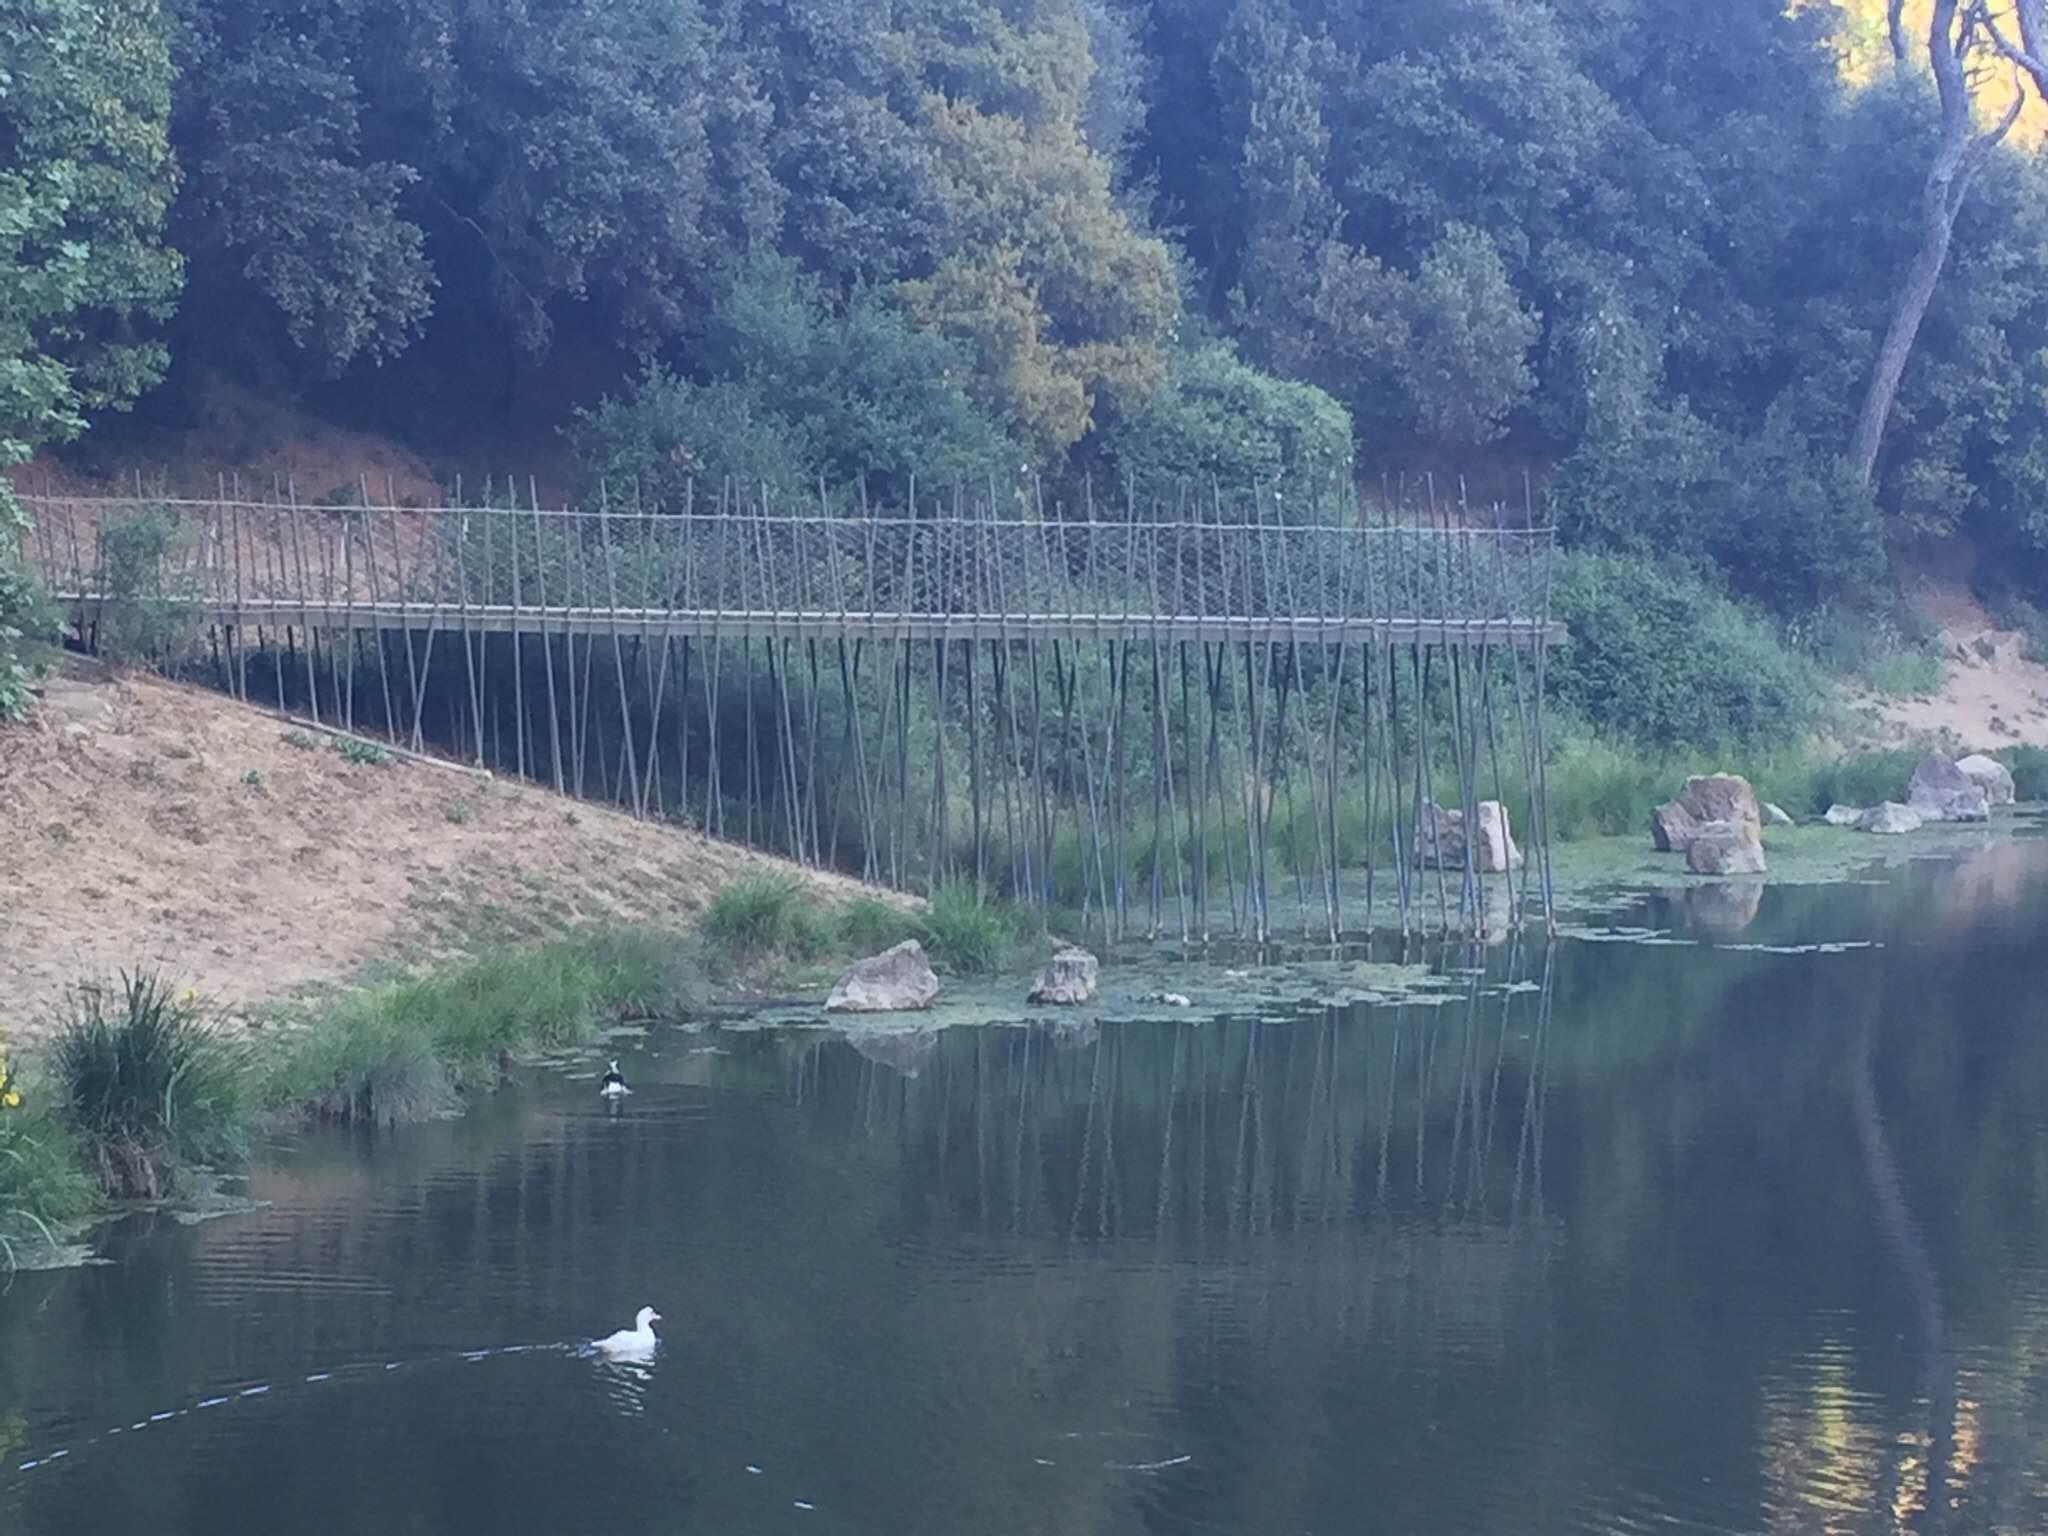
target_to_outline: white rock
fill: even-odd
[[[1983,789],[1990,807],[2010,806],[2016,802],[2016,788],[2013,776],[2006,766],[1995,759],[1982,754],[1976,754],[1957,760],[1955,767]]]
[[[1887,802],[1861,813],[1854,825],[1858,831],[1886,835],[1901,835],[1919,830],[1924,824],[1922,816],[1915,808],[1895,802]]]
[[[1096,994],[1099,969],[1098,958],[1085,949],[1069,945],[1055,953],[1027,997],[1032,1004],[1077,1005],[1089,1001]]]
[[[1475,825],[1475,866],[1482,873],[1505,873],[1523,867],[1523,856],[1514,839],[1506,806],[1500,801],[1487,800],[1477,803]]]
[[[939,983],[919,942],[907,940],[880,954],[857,962],[839,978],[826,1002],[827,1011],[860,1013],[914,1011],[929,1008],[939,995]]]

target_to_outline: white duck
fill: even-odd
[[[619,1098],[629,1094],[633,1091],[627,1086],[616,1060],[612,1060],[601,1081],[600,1095],[607,1098]]]
[[[662,1320],[660,1314],[649,1305],[638,1312],[633,1329],[619,1331],[595,1342],[595,1349],[604,1359],[616,1361],[644,1361],[652,1357],[660,1340],[651,1325]]]

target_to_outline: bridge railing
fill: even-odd
[[[1236,521],[1033,521],[985,516],[801,516],[734,510],[684,515],[477,508],[324,507],[232,500],[87,499],[31,496],[27,559],[59,599],[84,604],[136,593],[199,605],[223,622],[284,622],[410,624],[457,612],[494,627],[561,622],[818,629],[832,625],[976,636],[1111,627],[1187,632],[1423,626],[1516,641],[1548,628],[1552,534],[1544,528],[1307,525]]]

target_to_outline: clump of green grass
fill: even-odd
[[[159,1198],[173,1191],[182,1165],[210,1163],[240,1154],[246,1125],[244,1054],[207,1022],[193,993],[177,994],[153,972],[123,975],[117,988],[90,984],[75,991],[71,1014],[57,1040],[53,1060],[60,1111],[77,1141],[83,1161],[103,1192],[114,1198]]]
[[[958,975],[987,975],[1002,969],[1019,943],[1021,925],[1016,914],[1002,904],[984,901],[971,883],[955,881],[940,885],[932,894],[922,921],[922,940],[935,966]]]
[[[2003,749],[1993,755],[2014,775],[2016,798],[2024,802],[2048,801],[2048,749],[2024,745]]]
[[[454,825],[465,825],[473,818],[474,808],[468,800],[458,797],[445,803],[443,809],[445,820]]]
[[[348,763],[359,766],[380,766],[390,763],[392,755],[388,749],[377,743],[354,737],[337,736],[332,739],[332,749]]]
[[[1653,808],[1677,795],[1689,773],[1712,772],[1721,764],[1700,757],[1689,762],[1679,756],[1603,740],[1588,733],[1561,741],[1547,767],[1548,817],[1552,836],[1561,841],[1642,831]],[[1525,789],[1509,797],[1510,814],[1520,812],[1528,803]]]
[[[447,971],[404,979],[349,995],[304,1023],[268,1066],[258,1095],[266,1105],[334,1123],[390,1125],[430,1118],[453,1109],[462,1095],[490,1088],[520,1055],[586,1042],[603,1019],[640,1015],[657,1009],[673,991],[672,944],[655,935],[631,930],[573,937],[529,950],[482,957]]]
[[[1888,652],[1873,659],[1864,669],[1865,680],[1879,692],[1898,697],[1927,697],[1939,691],[1944,681],[1946,669],[1941,658],[1930,649],[1903,649]]]
[[[716,893],[699,924],[703,942],[717,955],[729,961],[740,962],[776,957],[804,960],[815,958],[827,950],[831,935],[811,896],[792,878],[748,874]]]
[[[304,730],[295,728],[283,732],[280,739],[287,745],[301,751],[316,751],[319,744],[318,738]]]
[[[1809,813],[1820,814],[1832,805],[1869,806],[1904,797],[1908,783],[1921,754],[1911,749],[1886,749],[1852,753],[1810,762],[1799,790],[1793,792]],[[1797,815],[1802,807],[1789,801],[1781,801]]]
[[[41,1103],[32,1086],[22,1106],[0,1110],[0,1266],[11,1270],[17,1263],[17,1246],[27,1240],[56,1245],[63,1230],[91,1213],[97,1194],[85,1169],[78,1142],[65,1122]]]
[[[840,947],[850,952],[873,953],[886,949],[906,939],[919,936],[920,928],[914,916],[875,897],[861,895],[841,908],[836,921],[837,939]]]
[[[346,998],[296,1032],[267,1061],[258,1080],[257,1099],[267,1108],[297,1112],[309,1119],[333,1124],[386,1126],[425,1120],[452,1111],[458,1102],[456,1082],[436,1052],[433,1039],[396,1008],[380,989]]]

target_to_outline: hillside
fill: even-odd
[[[350,763],[326,736],[315,737],[215,693],[66,658],[26,724],[0,730],[0,1033],[15,1039],[46,1033],[69,985],[126,968],[157,966],[233,1011],[379,966],[551,934],[586,920],[680,925],[718,888],[744,870],[788,867],[686,832],[444,765],[393,758],[383,763]],[[834,877],[810,877],[830,892],[855,889]]]
[[[1872,739],[1878,744],[1913,744],[1930,738],[1986,751],[2009,745],[2048,746],[2048,667],[2031,658],[2026,633],[1998,626],[1962,580],[1923,574],[1907,583],[1911,602],[1939,631],[1934,648],[1943,666],[1939,687],[1921,696],[1897,696],[1850,688],[1851,699],[1871,723]]]

